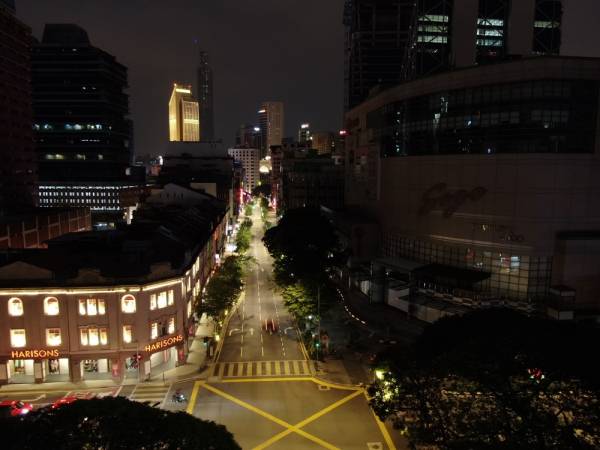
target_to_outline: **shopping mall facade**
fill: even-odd
[[[512,301],[553,305],[560,311],[600,309],[600,124],[599,106],[600,60],[587,58],[535,57],[447,72],[407,82],[373,96],[346,114],[346,203],[371,215],[379,224],[382,233],[380,256],[410,268],[409,276],[413,291],[469,299],[508,299]]]

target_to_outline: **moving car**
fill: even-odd
[[[277,326],[274,320],[270,317],[264,320],[263,329],[271,334],[277,332]]]
[[[28,413],[34,409],[32,404],[14,400],[5,400],[0,402],[0,417],[14,417],[24,415]]]
[[[68,396],[57,400],[51,405],[51,409],[56,409],[62,406],[72,403],[77,400],[79,400],[79,398],[74,396]]]

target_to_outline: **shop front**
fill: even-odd
[[[57,349],[24,349],[20,350],[13,350],[4,361],[0,360],[0,384],[13,383],[40,383],[47,382],[68,381],[70,377],[69,358],[61,354],[61,351]]]
[[[146,377],[152,377],[174,368],[180,364],[185,363],[186,354],[185,349],[185,340],[183,335],[173,335],[148,344],[144,348],[144,365],[143,369]]]

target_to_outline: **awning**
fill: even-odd
[[[460,268],[441,264],[433,263],[416,269],[412,271],[412,275],[416,280],[429,282],[450,287],[469,289],[476,283],[480,282],[487,279],[492,275],[488,272],[464,268]]]

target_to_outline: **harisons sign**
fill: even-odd
[[[145,346],[144,349],[146,352],[150,352],[171,346],[175,344],[183,341],[183,335],[178,335],[176,336],[170,337]]]
[[[49,358],[58,358],[60,353],[58,349],[48,350],[43,349],[39,350],[17,350],[11,351],[11,358],[14,359]]]

